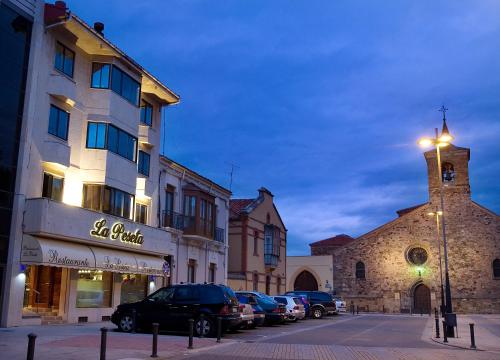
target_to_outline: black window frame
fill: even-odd
[[[67,111],[53,104],[50,104],[49,113],[49,120],[48,133],[56,137],[65,141],[69,140],[68,139],[69,128],[70,116],[70,112]],[[65,130],[65,136],[61,136],[58,132],[59,128],[59,123],[61,120],[61,113],[63,113],[67,115]],[[55,125],[56,131],[55,133],[54,133],[50,131],[51,127],[50,125],[51,123],[51,119],[52,109],[55,109],[57,112],[56,127]]]
[[[110,85],[110,89],[117,94],[130,103],[137,107],[141,106],[140,105],[141,83],[137,81],[131,76],[126,72],[114,64],[112,64],[112,68],[110,78],[111,78]],[[135,101],[133,101],[124,95],[124,78],[129,80],[134,83],[138,84],[138,90]],[[114,86],[114,74],[115,68],[120,74],[120,81],[119,92]]]
[[[92,65],[90,79],[90,87],[94,89],[110,89],[111,87],[111,76],[113,64],[112,63],[100,62],[92,62]],[[108,82],[108,86],[107,87],[99,86],[93,86],[93,81],[94,71],[95,65],[101,65],[101,69],[99,71],[101,72],[99,81],[100,85],[102,82],[102,67],[105,66],[109,66],[109,70],[107,82]]]
[[[137,158],[138,170],[139,173],[147,177],[149,177],[150,171],[150,161],[151,155],[143,150],[139,150]],[[147,159],[147,164],[143,160]],[[146,168],[146,164],[148,168]]]
[[[82,208],[91,210],[96,211],[130,220],[134,219],[135,201],[135,196],[124,191],[113,187],[101,184],[89,184],[83,184]],[[89,186],[99,188],[99,202],[98,206],[90,207],[85,202],[87,198],[86,193]],[[124,214],[126,207],[123,207],[123,211],[119,212],[115,211],[117,206],[116,199],[118,194],[124,195],[124,205],[127,199],[130,200],[130,206],[128,215]]]
[[[124,158],[135,163],[137,162],[138,148],[138,138],[112,124],[103,122],[97,122],[89,121],[87,124],[86,145],[86,148],[90,149],[107,150]],[[91,124],[97,124],[98,127],[100,123],[101,124],[105,124],[106,128],[105,139],[105,143],[104,147],[95,147],[89,146],[89,128]],[[126,142],[129,146],[131,141],[133,144],[133,150],[127,149],[124,154],[120,150],[120,141],[121,139],[120,134],[126,137]],[[110,128],[116,133],[116,139],[113,143],[113,146],[110,146],[110,135],[111,133]],[[129,151],[132,158],[128,157],[127,155]],[[96,132],[96,140],[97,138],[97,130]]]
[[[54,67],[57,71],[61,72],[71,78],[75,77],[74,76],[74,71],[76,59],[76,52],[71,49],[70,48],[59,41],[56,41]],[[66,51],[69,51],[73,56],[73,63],[71,69],[71,74],[69,74],[65,71]],[[63,56],[62,69],[58,68],[56,58],[57,60],[57,46],[59,45],[62,47],[63,51]]]
[[[140,123],[148,126],[151,127],[153,126],[153,113],[154,109],[153,105],[143,99],[141,99],[140,110]],[[143,120],[143,115],[144,113],[146,117],[148,107],[150,110],[150,116],[149,123],[146,118],[144,119]]]
[[[138,223],[141,223],[145,225],[147,224],[148,214],[148,206],[145,204],[141,204],[143,203],[136,202],[135,204],[134,217],[134,221]],[[138,207],[139,209],[141,211],[138,211]]]
[[[52,173],[44,172],[43,174],[42,193],[42,197],[44,198],[48,198],[55,201],[61,202],[63,201],[64,191],[64,177],[51,174]],[[54,193],[54,180],[56,179],[61,181],[60,198],[55,196]]]
[[[500,259],[498,258],[497,258],[493,260],[492,264],[493,278],[496,279],[500,279]]]
[[[366,267],[363,261],[358,261],[355,266],[355,273],[356,279],[361,280],[367,279],[366,278]]]

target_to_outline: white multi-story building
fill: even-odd
[[[118,304],[138,300],[157,288],[171,283],[212,281],[225,282],[229,191],[173,161],[159,156],[161,120],[166,107],[180,102],[177,95],[102,35],[105,26],[97,22],[92,28],[67,9],[65,3],[45,4],[38,0],[35,4],[23,116],[20,138],[7,260],[4,278],[1,321],[4,326],[52,322],[81,322],[106,320]]]

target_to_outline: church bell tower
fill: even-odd
[[[448,146],[440,147],[441,169],[441,174],[439,174],[436,149],[424,153],[427,164],[429,196],[430,201],[434,203],[439,201],[440,181],[443,182],[444,197],[465,197],[470,198],[470,189],[468,165],[470,158],[470,149],[466,148],[458,147],[450,143]],[[442,133],[449,133],[445,116],[443,118],[443,128]]]

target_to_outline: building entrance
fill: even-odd
[[[23,312],[26,313],[33,312],[43,314],[45,313],[58,312],[59,306],[61,287],[62,268],[39,265],[32,265],[27,267],[25,274],[26,274]]]
[[[430,290],[425,284],[420,284],[415,287],[413,298],[414,302],[414,306],[413,313],[419,313],[430,314],[431,310],[431,297]]]
[[[303,270],[297,277],[294,283],[294,290],[311,291],[317,291],[318,289],[318,284],[314,276],[309,271]]]

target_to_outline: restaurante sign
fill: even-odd
[[[135,245],[142,245],[144,240],[142,235],[139,229],[136,229],[135,232],[130,231],[126,231],[124,223],[118,222],[114,223],[112,227],[110,228],[106,226],[107,222],[106,219],[100,219],[95,222],[92,230],[90,231],[90,235],[96,237],[113,240],[118,240],[118,239],[122,242]]]

